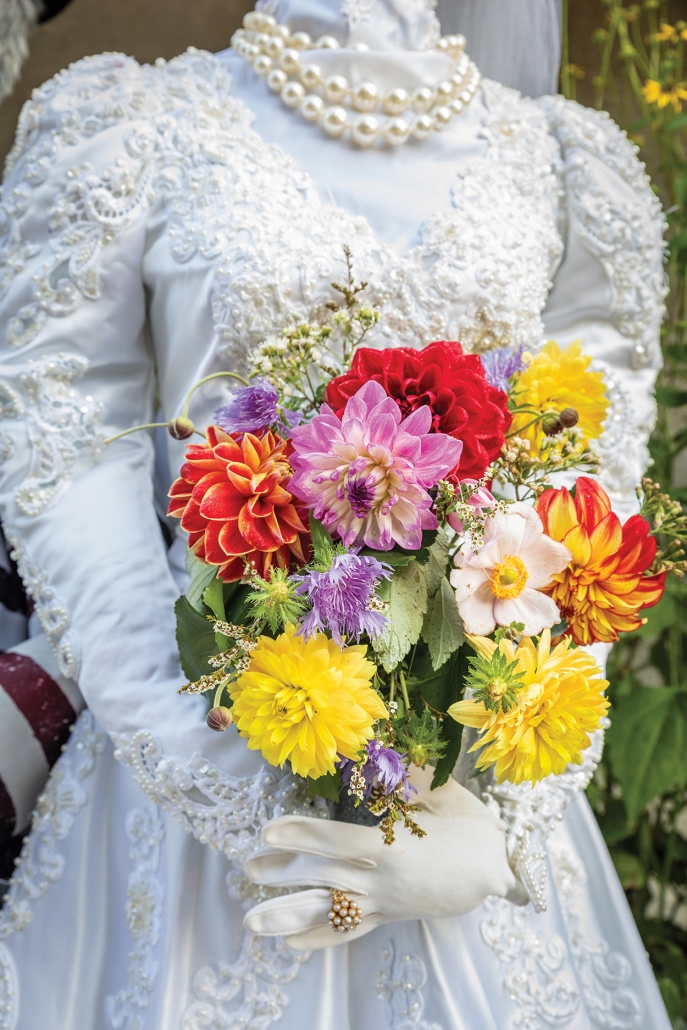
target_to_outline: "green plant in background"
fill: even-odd
[[[631,905],[675,1028],[687,1028],[687,580],[669,575],[665,595],[641,629],[623,639],[612,651],[608,673],[613,710],[604,758],[587,792]],[[681,513],[687,499],[687,197],[687,22],[670,19],[675,12],[668,0],[647,0],[642,4],[600,0],[605,22],[592,36],[599,49],[599,62],[592,79],[596,107],[606,109],[637,143],[666,210],[670,291],[662,341],[664,364],[657,387],[658,421],[650,444],[653,463],[651,477],[659,480],[668,496],[660,500],[652,481],[645,482],[644,513],[650,518],[664,552],[671,551],[680,577],[685,567],[680,553],[685,523]],[[566,32],[563,51],[562,90],[571,99],[584,72],[570,61]]]

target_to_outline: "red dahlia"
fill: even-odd
[[[454,472],[461,479],[480,479],[489,465],[501,452],[512,417],[508,410],[506,393],[489,385],[479,356],[464,354],[460,343],[439,341],[419,350],[408,348],[393,348],[382,350],[359,348],[354,356],[351,371],[330,381],[326,391],[326,401],[339,417],[348,401],[367,381],[377,381],[396,402],[405,417],[421,406],[428,404],[433,414],[432,430],[449,435],[464,442],[461,458]]]

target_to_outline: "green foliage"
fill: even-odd
[[[414,710],[404,719],[394,723],[394,734],[396,747],[407,754],[412,763],[424,769],[427,764],[435,766],[445,753],[446,749],[446,742],[441,739],[441,725],[436,725],[429,711],[425,709],[420,716]]]
[[[422,630],[423,620],[428,604],[428,581],[425,566],[416,561],[411,561],[407,566],[397,569],[392,579],[381,584],[379,590],[379,596],[390,605],[387,614],[389,621],[389,629],[379,641],[374,645],[378,660],[386,672],[392,672],[405,657],[419,638]]]
[[[186,550],[186,569],[190,577],[190,584],[185,594],[190,604],[198,611],[202,611],[203,601],[203,594],[211,582],[215,579],[218,567],[205,564],[195,557],[191,550]]]
[[[336,802],[340,801],[340,794],[342,786],[341,772],[337,771],[334,773],[329,773],[317,778],[308,777],[306,787],[306,796],[311,797],[321,797]]]
[[[422,630],[422,636],[429,648],[433,669],[438,670],[462,644],[465,638],[462,622],[458,613],[455,594],[446,578],[442,576],[439,587],[430,599]]]
[[[413,664],[408,686],[414,709],[419,713],[428,710],[439,722],[439,739],[444,747],[443,753],[436,763],[432,789],[445,784],[452,772],[459,757],[463,726],[446,715],[449,707],[461,698],[468,670],[468,657],[471,652],[465,643],[438,670],[434,670],[429,650],[420,656]]]
[[[221,648],[217,643],[211,622],[193,607],[186,596],[180,596],[175,605],[175,612],[177,620],[177,628],[176,633],[182,668],[189,681],[194,682],[200,680],[204,676],[208,676],[212,671],[208,663],[208,658],[219,653]]]
[[[486,710],[507,712],[510,708],[517,705],[517,692],[524,685],[520,682],[524,676],[524,672],[518,670],[518,661],[510,662],[505,654],[497,648],[489,660],[480,653],[469,659],[470,669],[466,685],[474,690],[473,700],[484,703]]]

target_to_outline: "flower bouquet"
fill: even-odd
[[[604,490],[590,475],[599,467],[594,448],[609,407],[603,378],[576,342],[562,350],[552,341],[536,356],[511,347],[476,356],[445,340],[420,348],[373,349],[362,344],[379,319],[350,276],[320,322],[293,326],[263,342],[252,356],[249,376],[237,388],[198,442],[190,442],[179,477],[171,488],[169,511],[188,534],[189,591],[177,603],[178,639],[188,691],[208,693],[210,729],[237,732],[270,763],[307,780],[307,792],[353,806],[379,825],[388,844],[399,822],[420,837],[409,767],[433,766],[433,788],[446,782],[458,760],[463,725],[476,729],[477,772],[493,767],[498,780],[533,783],[580,761],[607,709],[606,682],[593,656],[579,645],[616,640],[642,623],[641,610],[660,600],[667,570],[684,571],[677,538],[686,534],[682,516],[649,480],[644,483],[643,512],[621,525]],[[189,439],[195,431],[186,402],[183,414],[168,424],[173,436]],[[646,515],[677,539],[660,552]]]

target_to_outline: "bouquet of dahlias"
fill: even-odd
[[[364,285],[355,283],[350,274],[325,322],[295,326],[257,347],[250,372],[197,444],[191,442],[168,508],[188,533],[190,588],[177,604],[178,639],[189,692],[208,692],[210,728],[237,732],[270,763],[307,779],[308,793],[360,808],[380,825],[389,844],[398,820],[418,836],[409,767],[434,767],[433,787],[445,783],[458,760],[463,725],[477,728],[476,771],[493,768],[498,781],[535,782],[580,761],[607,709],[606,684],[593,656],[579,646],[614,639],[642,624],[641,610],[661,599],[667,570],[685,567],[677,542],[661,553],[644,514],[620,523],[604,490],[588,474],[557,488],[551,478],[597,469],[594,441],[600,436],[608,406],[603,374],[592,370],[579,342],[562,349],[550,341],[537,356],[507,347],[478,356],[444,340],[422,348],[373,349],[362,345],[379,314],[361,302]],[[644,512],[679,540],[686,535],[683,517],[647,480]],[[192,436],[188,405],[168,427],[177,438]]]

